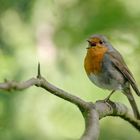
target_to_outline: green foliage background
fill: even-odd
[[[0,63],[1,67],[0,72],[0,80],[2,83],[5,79],[21,81],[26,80],[36,75],[38,61],[42,62],[41,63],[42,74],[51,82],[56,85],[87,101],[94,101],[105,98],[109,93],[109,91],[105,91],[94,86],[88,79],[84,71],[83,64],[87,44],[86,40],[91,34],[100,33],[108,36],[113,45],[120,51],[135,77],[139,86],[140,84],[140,80],[139,76],[140,72],[140,15],[139,0],[87,0],[5,0],[0,0]],[[20,92],[10,91],[12,92],[0,91],[0,140],[75,140],[80,137],[84,129],[84,122],[79,110],[73,105],[39,88],[34,87]],[[140,140],[140,134],[128,123],[118,118],[112,117],[108,117],[100,121],[101,131],[100,140]],[[117,92],[112,96],[112,100],[122,102],[129,106],[129,104],[125,96],[119,92]],[[136,96],[135,97],[140,109],[140,98]]]

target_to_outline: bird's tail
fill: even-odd
[[[129,101],[129,103],[130,103],[133,110],[134,115],[139,121],[140,119],[140,114],[136,103],[130,88],[127,88],[127,90],[124,90],[124,93],[127,97]]]

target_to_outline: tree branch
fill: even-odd
[[[95,103],[87,102],[78,97],[71,94],[55,86],[50,83],[44,78],[41,76],[40,69],[40,64],[38,64],[38,73],[37,78],[32,78],[24,82],[19,83],[15,81],[7,81],[4,83],[0,83],[0,89],[7,90],[21,90],[26,89],[30,87],[36,85],[34,86],[40,87],[59,97],[76,105],[80,110],[85,120],[85,129],[84,133],[81,138],[81,140],[97,140],[99,136],[100,131],[99,128],[99,119],[102,119],[103,117],[110,116],[118,116],[127,121],[134,127],[139,131],[140,131],[140,120],[135,119],[134,117],[127,107],[124,105],[123,104],[110,101],[106,102],[102,101],[98,101]]]
[[[91,109],[84,113],[82,113],[84,117],[85,121],[85,130],[83,136],[82,135],[81,140],[98,140],[100,130],[99,129],[99,115],[95,108],[91,108]]]

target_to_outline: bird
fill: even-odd
[[[131,72],[125,62],[122,56],[117,49],[114,48],[111,44],[106,36],[100,34],[96,34],[91,36],[87,39],[88,43],[87,52],[84,61],[84,66],[86,73],[88,77],[91,81],[93,83],[100,88],[110,90],[111,92],[105,99],[104,101],[106,101],[110,100],[111,95],[116,91],[121,91],[127,97],[130,104],[132,108],[134,115],[136,119],[140,120],[140,114],[136,103],[132,93],[131,88],[132,87],[135,92],[138,96],[140,96],[140,92],[137,85],[135,80]]]

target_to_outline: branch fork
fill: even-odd
[[[100,101],[96,101],[96,103],[88,102],[85,101],[78,97],[73,94],[71,94],[55,86],[48,82],[45,78],[41,76],[40,66],[40,62],[38,65],[37,77],[35,79],[34,77],[29,79],[29,80],[22,82],[19,83],[15,81],[11,81],[5,80],[5,82],[4,83],[0,83],[0,89],[5,90],[11,91],[12,90],[23,90],[28,88],[32,86],[36,86],[44,89],[52,94],[69,102],[76,105],[78,107],[82,114],[84,118],[85,122],[85,130],[83,134],[80,139],[81,140],[98,140],[100,132],[99,124],[99,120],[107,116],[118,116],[123,119],[127,121],[134,127],[139,131],[140,131],[140,120],[138,120],[132,115],[133,113],[123,104],[117,102],[107,101],[108,102]]]

